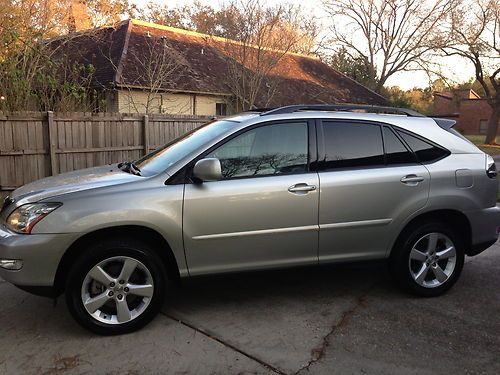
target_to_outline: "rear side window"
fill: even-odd
[[[332,122],[323,121],[323,132],[325,152],[325,158],[321,163],[321,169],[326,170],[330,169],[356,167],[366,167],[371,166],[384,165],[384,154],[381,130],[380,125],[372,124]]]
[[[448,155],[449,151],[434,145],[419,138],[402,131],[397,131],[403,139],[414,152],[420,162],[430,162],[435,161],[444,157]]]
[[[384,137],[384,142],[386,157],[386,164],[402,164],[417,163],[414,154],[409,150],[407,148],[390,128],[385,125],[383,129]]]

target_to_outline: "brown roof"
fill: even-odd
[[[454,89],[450,91],[436,92],[434,92],[434,95],[437,96],[442,97],[446,99],[453,100],[451,99],[464,100],[470,99],[472,100],[481,99],[481,96],[471,89]]]
[[[228,70],[228,57],[224,55],[223,39],[185,30],[134,20],[126,20],[114,26],[81,33],[51,41],[54,45],[61,45],[63,40],[65,48],[60,49],[72,56],[75,62],[94,65],[95,71],[94,78],[96,84],[107,86],[119,86],[150,87],[149,81],[140,73],[145,65],[145,56],[151,55],[151,46],[159,40],[167,41],[170,49],[179,62],[172,78],[161,83],[163,90],[202,93],[232,94],[227,82]],[[325,64],[316,58],[287,52],[270,74],[276,81],[276,92],[270,106],[293,104],[332,103],[362,103],[378,105],[386,103],[386,99]],[[245,62],[245,68],[251,69]]]

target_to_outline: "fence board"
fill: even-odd
[[[83,113],[11,112],[5,113],[0,112],[0,198],[8,194],[8,192],[26,183],[54,174],[141,157],[145,152],[153,150],[188,131],[200,126],[210,120],[210,117],[203,116],[148,114],[96,113]]]

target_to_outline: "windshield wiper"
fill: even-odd
[[[141,170],[135,165],[134,161],[125,161],[118,164],[118,168],[122,170],[123,171],[136,175],[141,176]]]

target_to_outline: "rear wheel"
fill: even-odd
[[[438,222],[425,223],[427,224],[416,225],[406,231],[398,242],[391,258],[391,269],[396,278],[405,288],[418,295],[429,297],[441,295],[453,286],[459,277],[464,263],[464,242],[460,235],[448,226]]]
[[[145,244],[131,239],[129,240],[108,240],[88,248],[75,263],[70,273],[66,291],[66,298],[69,310],[78,323],[90,330],[102,335],[119,334],[135,331],[151,321],[159,311],[164,300],[166,277],[161,261],[155,253]]]

